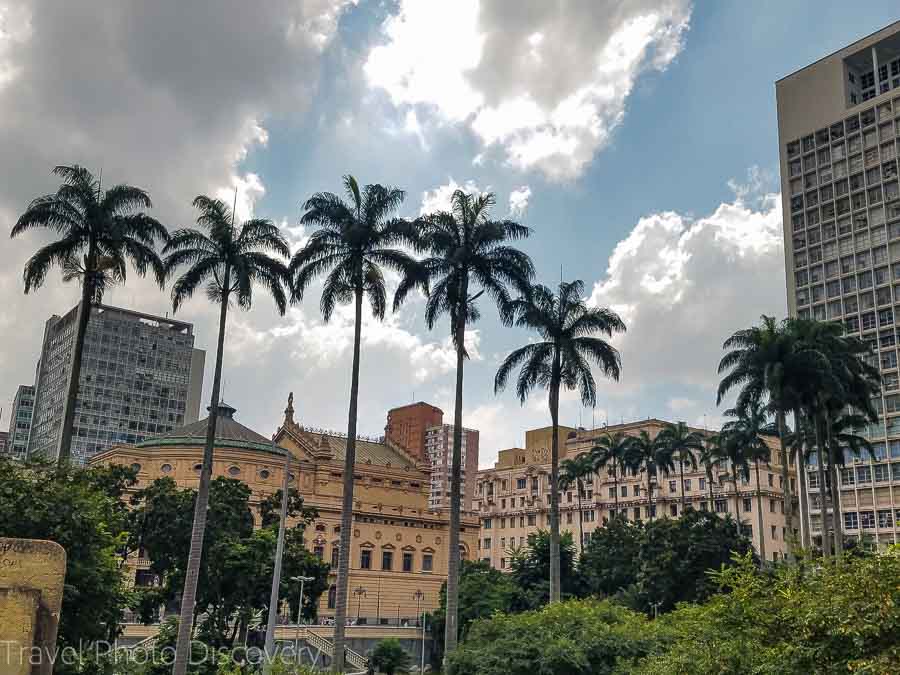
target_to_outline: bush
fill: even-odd
[[[607,601],[585,600],[556,603],[539,610],[512,615],[499,614],[488,620],[474,622],[467,639],[449,659],[448,675],[602,675],[615,672],[618,664],[629,664],[659,648],[660,642],[650,620],[643,615]]]
[[[412,663],[412,659],[403,648],[398,640],[389,638],[382,640],[376,645],[371,654],[370,661],[371,666],[388,675],[394,675],[398,672],[407,671]]]

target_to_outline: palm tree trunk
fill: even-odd
[[[824,460],[824,455],[821,437],[820,419],[817,414],[814,419],[816,440],[817,471],[819,486],[818,485],[821,520],[822,546],[822,554],[826,557],[830,556],[831,542],[828,536],[826,486]]]
[[[740,508],[737,477],[736,467],[732,475],[732,479],[734,490],[735,512],[735,516],[739,533],[743,534],[742,520],[740,514]]]
[[[340,673],[344,672],[345,650],[345,631],[349,578],[351,538],[353,518],[355,459],[359,382],[363,290],[358,286],[355,290],[355,313],[354,340],[346,450],[344,467],[340,543],[336,587],[335,606],[334,647],[331,672]]]
[[[709,509],[712,514],[715,510],[714,509],[713,484],[712,486],[713,480],[712,471],[710,470],[707,474],[708,485],[709,505]]]
[[[649,463],[647,467],[648,487],[648,506],[649,520],[653,523],[654,514],[654,510],[651,475]]]
[[[683,461],[679,461],[679,470],[681,493],[681,511],[683,515],[685,509],[686,503],[684,483],[683,472]]]
[[[90,272],[86,272],[82,286],[82,295],[77,311],[75,339],[73,347],[71,365],[68,378],[66,398],[64,404],[63,419],[57,446],[57,465],[61,468],[68,464],[71,456],[71,447],[80,376],[86,332],[91,313],[93,293],[93,280]]]
[[[832,434],[830,414],[826,410],[826,443],[828,451],[830,484],[830,492],[832,504],[832,515],[834,535],[834,552],[836,557],[841,558],[843,551],[843,525],[839,486],[836,465],[837,467],[837,459],[835,450],[832,439]]]
[[[578,492],[579,520],[579,545],[578,550],[580,555],[583,550],[584,543],[583,528],[582,485],[580,479],[576,481],[576,488]]]
[[[460,311],[454,328],[457,353],[457,362],[452,460],[449,534],[448,571],[446,603],[444,667],[448,665],[448,657],[456,648],[458,641],[458,590],[460,561],[459,556],[460,524],[460,489],[462,422],[465,326],[464,312]],[[467,298],[468,289],[464,282],[461,297]]]
[[[759,533],[759,549],[761,561],[761,567],[764,566],[767,559],[766,555],[764,531],[762,503],[761,488],[759,468],[759,460],[755,460],[756,493],[757,501],[757,518]]]
[[[801,545],[805,550],[809,550],[811,546],[809,507],[806,461],[806,444],[804,440],[801,440],[797,458],[798,486],[799,496],[801,508],[801,517],[803,520],[801,530]],[[801,414],[799,410],[794,410],[795,427],[798,433],[801,427]]]
[[[550,521],[550,603],[559,602],[561,597],[561,574],[559,518],[559,492],[558,488],[559,468],[559,449],[558,428],[560,373],[560,352],[556,348],[550,386],[549,399],[552,427],[551,450],[551,498]]]
[[[618,486],[618,470],[616,458],[614,456],[613,461],[613,467],[614,489],[614,503],[617,517],[619,515],[618,498],[619,493]]]
[[[274,562],[272,583],[266,628],[265,643],[265,651],[267,658],[272,659],[275,655],[275,646],[274,641],[282,568],[285,533],[289,498],[290,452],[285,449],[285,461],[282,485],[282,496],[279,529]]]
[[[785,412],[780,406],[776,414],[779,440],[779,457],[781,464],[781,473],[783,484],[784,513],[787,536],[785,540],[785,553],[789,562],[793,561],[792,541],[794,536],[793,519],[793,497],[790,484],[789,465],[785,442],[786,427],[785,420]]]
[[[183,590],[181,598],[180,617],[173,670],[173,675],[185,675],[191,652],[191,636],[194,620],[196,594],[201,562],[207,514],[219,401],[225,331],[228,305],[228,289],[230,285],[230,268],[226,265],[222,286],[225,290],[221,301],[219,327],[214,375],[203,457],[193,519],[190,548]]]

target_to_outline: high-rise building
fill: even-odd
[[[26,454],[34,406],[35,392],[33,385],[19,385],[15,397],[11,412],[8,436],[7,453],[16,459],[24,459]]]
[[[688,508],[730,515],[737,520],[759,553],[764,552],[766,560],[778,560],[786,553],[785,539],[792,535],[786,529],[783,485],[777,451],[777,438],[769,439],[772,459],[734,484],[732,467],[719,463],[708,468],[698,461],[697,469],[686,463],[681,486],[681,472],[633,470],[620,467],[616,473],[609,467],[584,478],[582,495],[574,485],[560,492],[560,531],[572,533],[574,542],[587,541],[592,532],[617,513],[630,521],[640,522],[662,517],[678,517]],[[527,544],[528,536],[550,527],[550,447],[552,428],[544,427],[526,433],[526,447],[501,450],[493,468],[479,470],[473,481],[475,491],[473,509],[482,519],[477,556],[499,569],[509,570],[512,552]],[[576,457],[590,451],[605,434],[639,435],[644,430],[654,439],[667,423],[657,418],[593,429],[560,427],[559,460]],[[792,470],[789,477],[796,495],[796,479]],[[800,534],[795,516],[793,537]],[[692,428],[707,437],[711,432]],[[794,513],[799,514],[795,500]]]
[[[433,510],[450,509],[451,474],[454,425],[442,424],[427,428],[425,436],[426,453],[431,466],[429,506]],[[461,457],[461,509],[468,512],[472,507],[472,501],[474,494],[474,476],[478,470],[479,434],[477,430],[463,428],[462,432]]]
[[[402,448],[412,456],[422,460],[427,460],[426,445],[426,430],[430,427],[436,427],[443,424],[443,411],[435,406],[420,401],[416,403],[395,408],[388,411],[385,435],[387,440]]]
[[[205,352],[194,348],[193,324],[123,309],[100,305],[92,308],[85,340],[71,448],[73,462],[83,463],[93,455],[115,444],[140,442],[198,420]],[[34,413],[28,447],[29,456],[56,457],[71,363],[77,313],[77,306],[62,317],[53,316],[46,322],[41,354],[36,370]]]
[[[9,451],[9,436],[8,432],[0,431],[0,457],[5,456]]]
[[[900,515],[900,376],[898,372],[897,325],[900,320],[900,185],[898,181],[898,135],[900,131],[900,22],[895,23],[779,80],[776,84],[788,307],[790,315],[842,322],[847,334],[859,337],[872,347],[871,363],[880,366],[883,378],[882,396],[877,402],[882,418],[865,431],[874,446],[875,458],[849,456],[840,476],[842,517],[846,534],[882,544],[898,542],[897,520]],[[816,471],[808,471],[812,541],[821,541],[823,522]]]

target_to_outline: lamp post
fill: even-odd
[[[424,594],[419,588],[413,596],[417,603],[417,619],[420,614],[421,616],[422,624],[421,658],[420,673],[424,673],[425,643],[425,617],[424,610],[420,613],[419,611],[421,603],[424,598]]]
[[[299,581],[300,585],[298,603],[297,624],[295,628],[295,658],[297,663],[299,663],[299,648],[300,628],[302,616],[303,593],[304,587],[304,583],[308,581],[312,582],[315,578],[307,576],[295,576],[290,579],[295,582]]]
[[[357,597],[358,602],[357,611],[357,624],[359,624],[360,616],[361,597],[366,596],[367,589],[361,586],[360,586],[354,590],[354,593]]]

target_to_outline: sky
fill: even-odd
[[[654,0],[479,0],[271,0],[264,3],[241,2],[0,0],[0,405],[8,412],[18,383],[32,383],[45,319],[75,306],[79,289],[54,274],[41,289],[25,296],[21,274],[27,258],[51,236],[37,232],[11,240],[6,234],[32,198],[55,191],[54,164],[80,164],[103,174],[104,184],[127,183],[148,189],[155,205],[151,213],[171,229],[191,226],[196,215],[189,204],[199,194],[238,199],[238,216],[268,218],[279,224],[296,252],[310,233],[299,224],[302,202],[316,191],[340,192],[343,174],[405,189],[404,217],[442,209],[455,188],[495,193],[494,217],[516,219],[534,230],[521,247],[533,257],[540,283],[583,279],[588,302],[619,311],[629,330],[612,341],[623,357],[620,382],[600,381],[596,409],[583,409],[574,393],[564,394],[560,423],[587,426],[653,417],[713,427],[723,419],[714,399],[722,340],[764,313],[781,317],[786,313],[774,80],[898,19],[896,2],[870,0],[864,12],[851,3]],[[224,398],[237,409],[236,419],[266,435],[275,430],[291,390],[298,423],[346,430],[353,320],[351,307],[341,308],[325,325],[318,309],[318,287],[314,287],[282,318],[261,292],[249,312],[231,311],[224,355]],[[364,434],[381,435],[388,408],[423,399],[440,407],[452,422],[455,362],[446,321],[430,332],[424,325],[421,296],[380,322],[364,317],[359,425]],[[524,444],[524,430],[550,424],[546,395],[538,390],[523,406],[510,391],[494,395],[493,376],[505,355],[535,336],[502,325],[484,298],[481,319],[467,334],[472,359],[465,366],[464,425],[481,430],[480,466],[491,466],[500,449]],[[105,303],[162,315],[172,310],[168,293],[132,274],[125,285],[107,293]],[[195,324],[196,346],[208,350],[204,399],[209,398],[218,311],[201,295],[179,309],[178,317]]]

